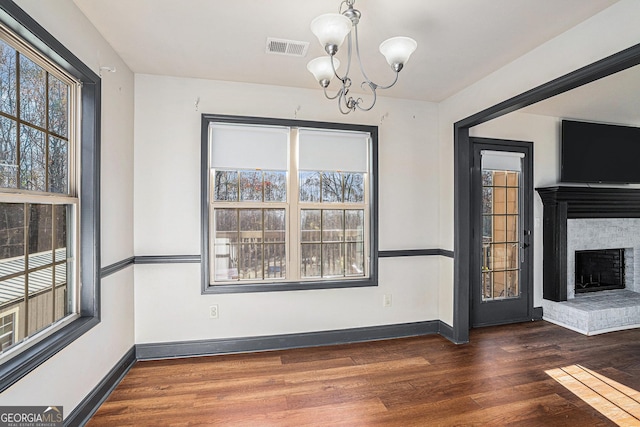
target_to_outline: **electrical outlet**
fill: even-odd
[[[392,303],[392,295],[390,294],[384,294],[383,297],[383,307],[391,307]]]
[[[219,308],[217,304],[210,306],[210,318],[213,319],[218,319],[219,317]]]

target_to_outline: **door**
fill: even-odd
[[[474,156],[472,174],[473,210],[472,255],[474,260],[471,275],[471,323],[474,327],[532,320],[532,255],[532,202],[533,198],[532,175],[532,143],[527,142],[472,138]]]

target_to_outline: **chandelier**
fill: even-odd
[[[417,46],[416,40],[406,37],[394,37],[381,42],[379,49],[395,73],[395,78],[388,86],[382,86],[375,83],[368,78],[364,70],[360,56],[357,26],[361,17],[361,12],[353,8],[355,0],[345,0],[340,4],[339,13],[323,14],[312,21],[310,27],[329,56],[318,57],[312,60],[307,64],[307,68],[323,88],[325,96],[330,100],[337,99],[341,113],[347,114],[358,109],[365,111],[371,110],[376,102],[376,89],[390,89],[397,82],[399,73]],[[369,90],[373,97],[370,105],[364,107],[362,98],[354,98],[348,95],[352,82],[349,76],[353,49],[352,45],[355,45],[355,52],[364,81],[360,84],[363,90]],[[345,74],[341,77],[337,72],[340,62],[335,56],[344,40],[347,36],[347,66]],[[333,97],[326,91],[334,75],[341,82],[341,86]]]

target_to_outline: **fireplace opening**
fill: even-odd
[[[598,250],[575,251],[575,256],[575,276],[575,293],[581,293],[625,288],[625,274],[624,249],[604,249]]]

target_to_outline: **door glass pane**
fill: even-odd
[[[495,299],[501,299],[505,298],[506,278],[506,271],[497,271],[493,273],[493,289],[490,298]]]
[[[518,213],[518,206],[519,202],[518,198],[518,194],[519,188],[506,188],[507,196],[507,203],[506,207],[507,209],[507,213],[512,214]]]
[[[506,186],[506,176],[507,172],[505,171],[490,171],[493,175],[493,185],[497,187],[502,187]]]
[[[482,214],[493,214],[493,187],[483,187],[482,192]]]
[[[508,242],[516,242],[518,239],[518,221],[519,217],[516,215],[508,215],[506,218],[506,233]]]
[[[492,273],[488,271],[483,271],[482,276],[482,299],[483,301],[489,299],[491,299],[492,291]]]
[[[507,234],[506,233],[506,215],[493,215],[493,223],[492,238],[493,242],[505,242]]]
[[[505,187],[493,187],[493,198],[492,202],[493,208],[493,214],[507,214],[506,205],[506,199],[507,193]]]
[[[520,193],[520,172],[514,171],[482,170],[482,204],[481,208],[482,216],[482,259],[480,263],[481,267],[481,291],[482,301],[489,301],[520,297],[519,283],[520,267],[519,251],[520,247],[520,217],[519,213]]]
[[[507,271],[507,297],[518,297],[520,293],[519,282],[519,270]]]

